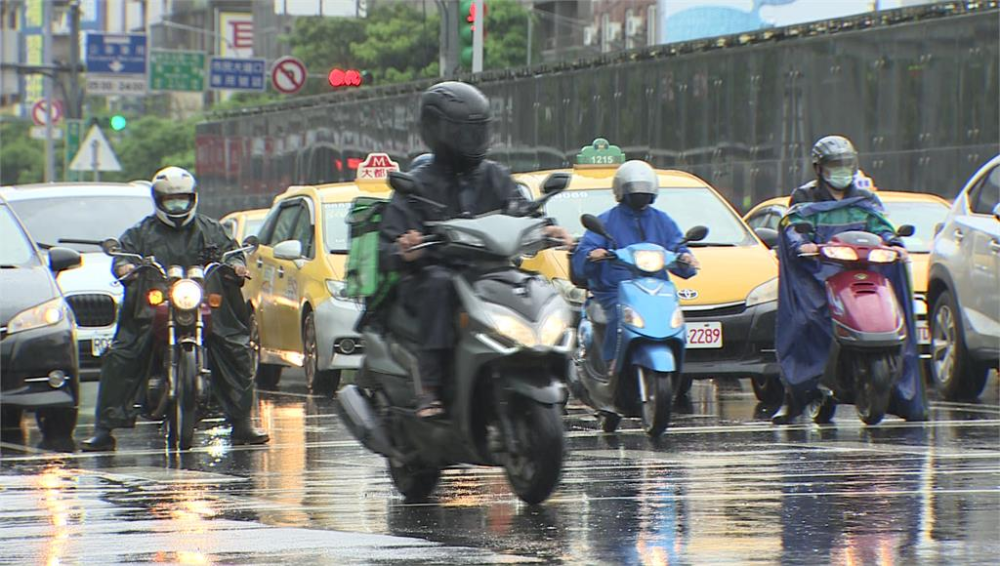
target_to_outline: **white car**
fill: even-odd
[[[956,199],[934,242],[930,263],[928,286],[928,301],[931,306],[929,321],[932,341],[931,373],[939,390],[947,399],[975,399],[982,392],[991,370],[997,367],[1000,356],[1000,203],[1000,156],[996,156],[973,176]]]
[[[61,240],[70,239],[99,241],[111,237],[119,238],[123,232],[154,211],[148,182],[128,183],[61,183],[0,187],[0,193],[20,218],[30,234],[43,250],[51,246],[69,247],[82,253],[82,267],[58,274],[57,281],[76,318],[81,379],[95,380],[99,375],[101,363],[100,357],[110,344],[115,332],[118,310],[124,290],[111,274],[111,259],[95,245],[65,243]]]

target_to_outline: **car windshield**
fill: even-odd
[[[696,225],[708,226],[709,230],[708,237],[697,245],[729,246],[748,245],[754,241],[743,223],[724,203],[721,198],[708,188],[662,188],[653,206],[668,213],[684,232]],[[581,236],[585,230],[580,223],[580,216],[586,213],[598,215],[616,205],[612,190],[606,189],[566,191],[552,198],[547,205],[547,213],[576,237]]]
[[[0,265],[4,268],[31,265],[37,265],[39,261],[34,249],[14,217],[8,206],[0,205],[0,233],[3,239],[3,245],[0,245]]]
[[[908,251],[919,253],[929,253],[935,233],[934,232],[936,225],[944,221],[949,211],[946,205],[934,202],[884,202],[888,217],[894,226],[911,225],[916,229],[912,237],[903,238],[904,244]]]
[[[352,205],[349,201],[344,203],[330,203],[324,204],[324,239],[326,248],[328,253],[343,253],[347,251],[348,247],[348,230],[346,222],[346,218]]]
[[[119,238],[128,229],[153,212],[152,200],[146,196],[79,196],[28,198],[9,202],[23,222],[32,238],[40,244],[65,246],[85,252],[100,251],[95,246],[60,243],[60,239],[78,239],[99,241],[109,238]]]

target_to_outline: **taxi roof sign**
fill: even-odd
[[[372,153],[367,156],[365,160],[358,167],[356,177],[357,181],[376,180],[384,180],[388,178],[388,174],[393,171],[400,171],[399,165],[391,160],[390,156],[385,153]]]
[[[590,146],[583,147],[577,156],[576,165],[581,166],[600,166],[619,165],[625,162],[625,155],[619,146],[613,145],[603,138],[596,138]]]

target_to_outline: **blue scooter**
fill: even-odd
[[[657,437],[665,431],[669,423],[674,395],[673,381],[680,375],[686,344],[686,327],[674,284],[664,277],[664,271],[678,262],[680,255],[655,244],[641,243],[612,251],[605,261],[614,261],[632,270],[637,277],[619,283],[619,328],[607,328],[608,319],[599,302],[591,298],[587,302],[580,322],[578,351],[574,361],[575,371],[569,371],[569,386],[575,397],[597,411],[604,431],[609,433],[617,430],[622,417],[641,417],[644,429],[649,436]],[[614,373],[610,376],[601,347],[606,332],[616,332],[619,336]],[[587,214],[580,218],[585,228],[606,238],[612,245],[617,246],[601,221],[595,216]],[[703,240],[709,232],[705,226],[695,226],[686,233],[684,242]]]

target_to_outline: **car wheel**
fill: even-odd
[[[751,377],[751,381],[754,393],[759,402],[769,407],[777,407],[782,403],[784,396],[784,387],[777,375],[756,375]]]
[[[303,327],[304,360],[303,367],[309,389],[314,394],[332,397],[337,392],[341,379],[341,370],[319,370],[318,347],[314,313],[310,312],[306,317]]]
[[[36,410],[36,420],[43,437],[47,440],[71,438],[76,425],[78,412],[77,408],[50,408]]]
[[[276,389],[280,380],[282,370],[282,366],[269,364],[264,364],[260,363],[260,335],[256,317],[251,309],[250,320],[250,344],[254,377],[258,388],[268,390],[272,390]]]
[[[931,344],[931,375],[937,389],[946,400],[976,399],[984,389],[989,373],[989,368],[974,362],[966,348],[960,313],[955,300],[950,291],[944,291],[938,296],[933,305],[930,318]]]

